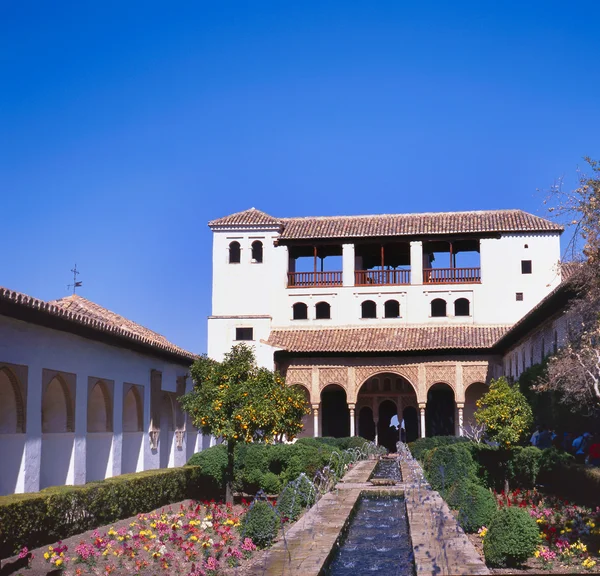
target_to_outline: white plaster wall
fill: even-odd
[[[175,391],[177,377],[187,374],[189,367],[55,330],[0,316],[0,362],[27,366],[28,370],[24,469],[22,484],[16,488],[20,491],[36,491],[43,487],[68,483],[86,483],[88,471],[94,476],[99,475],[92,450],[94,439],[88,442],[87,425],[87,398],[88,378],[92,376],[115,382],[112,446],[108,441],[110,453],[106,474],[111,475],[120,470],[122,462],[122,382],[138,384],[144,388],[144,439],[148,437],[150,414],[150,374],[152,369],[162,371],[162,389]],[[75,433],[41,434],[41,394],[43,369],[55,370],[76,375],[75,412]],[[151,450],[147,440],[141,443],[143,469],[159,468],[159,453]],[[9,459],[17,465],[19,446],[24,441],[15,434],[13,439],[5,439],[0,443],[3,453],[14,455]],[[3,477],[14,478],[16,473],[12,467]],[[169,459],[171,466],[175,459]],[[5,484],[13,484],[12,479]]]
[[[109,432],[104,432],[100,433],[89,433],[87,436],[87,454],[90,456],[86,458],[86,482],[101,480],[112,476],[112,460],[111,456],[112,440],[113,434]]]
[[[2,471],[0,474],[0,495],[23,491],[24,482],[25,442],[26,438],[25,434],[0,434],[0,464]]]
[[[141,432],[123,432],[122,451],[122,458],[121,473],[124,474],[136,472],[143,470],[143,458],[142,443],[145,435]]]

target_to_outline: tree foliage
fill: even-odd
[[[567,312],[571,321],[567,344],[549,362],[547,373],[539,382],[538,390],[556,390],[562,392],[562,400],[574,406],[587,406],[591,414],[600,412],[600,163],[586,157],[592,175],[580,172],[578,188],[565,192],[560,183],[550,191],[550,211],[566,224],[572,226],[574,231],[571,247],[574,258],[582,260],[577,271],[569,281],[577,295]]]
[[[517,385],[511,385],[504,376],[491,382],[489,389],[477,402],[477,409],[475,415],[476,423],[485,425],[487,437],[503,446],[509,447],[517,444],[524,439],[533,423],[532,411],[525,397],[519,390]]]
[[[284,379],[277,373],[257,366],[252,349],[243,344],[239,344],[226,354],[223,361],[219,362],[204,356],[195,361],[190,370],[194,383],[194,389],[180,399],[183,410],[188,413],[195,427],[199,428],[203,434],[209,434],[226,441],[228,449],[228,468],[226,476],[228,502],[232,500],[233,462],[235,444],[260,441],[270,443],[281,439],[284,435],[291,440],[302,430],[302,417],[309,412],[304,393],[299,388],[286,386]]]

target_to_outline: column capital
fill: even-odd
[[[356,404],[354,403],[348,403],[348,408],[351,410],[355,410],[356,406]]]
[[[457,402],[456,405],[458,409],[464,409],[465,405],[465,403],[463,403]]]
[[[419,403],[418,405],[420,410],[425,410],[426,406],[426,403]]]

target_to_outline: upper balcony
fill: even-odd
[[[367,241],[355,244],[327,244],[319,246],[300,245],[289,247],[288,288],[336,287],[347,286],[367,287],[372,286],[400,286],[414,284],[469,284],[481,282],[481,270],[479,264],[479,241],[475,239],[459,240],[416,242],[396,242],[380,243]],[[448,267],[439,266],[446,260]]]

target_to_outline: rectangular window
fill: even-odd
[[[532,272],[532,261],[530,260],[522,260],[521,262],[522,274],[531,274]]]
[[[518,293],[520,292],[516,293],[516,301],[523,301],[523,293]]]
[[[253,335],[253,328],[251,327],[245,327],[243,328],[236,328],[236,340],[241,341],[250,341],[254,340]]]

